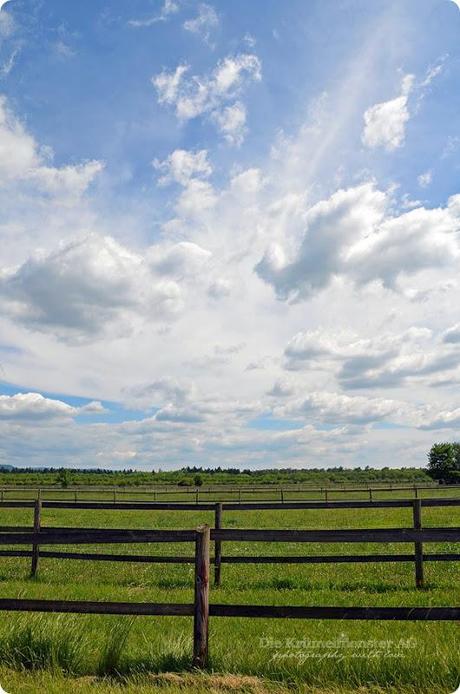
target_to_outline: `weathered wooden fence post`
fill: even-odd
[[[200,668],[205,668],[207,664],[208,660],[209,616],[209,584],[210,562],[209,558],[210,540],[210,531],[209,526],[205,525],[197,528],[196,532],[195,551],[195,586],[194,609],[193,654],[193,667]]]
[[[220,586],[221,580],[222,540],[215,540],[215,566],[214,579],[215,586]],[[221,529],[222,525],[222,503],[218,502],[220,503],[216,503],[215,510],[215,529],[217,530]]]
[[[325,497],[325,502],[328,503],[328,492],[327,488],[324,489]]]
[[[39,533],[41,526],[41,506],[42,504],[39,491],[39,498],[35,501],[34,510],[34,522],[33,529],[34,533]],[[31,576],[33,577],[37,574],[39,559],[39,544],[33,544],[32,549]]]
[[[369,488],[369,501],[372,502],[373,500],[372,492],[372,488]]]
[[[415,542],[415,570],[416,588],[424,588],[424,577],[423,554],[423,542]],[[414,529],[421,529],[422,527],[421,500],[416,498],[413,503],[413,521]]]

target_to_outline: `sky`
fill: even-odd
[[[252,468],[289,467],[424,466],[430,444],[460,438],[460,4],[451,0],[209,0],[79,0],[0,0],[0,465],[172,469],[187,465]]]

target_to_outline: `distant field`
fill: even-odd
[[[269,691],[353,692],[451,693],[460,682],[459,633],[456,623],[356,622],[211,618],[211,671],[261,679],[236,681],[220,680],[218,685],[201,680],[153,681],[151,673],[174,671],[183,673],[190,667],[191,619],[187,617],[170,618],[10,614],[0,624],[0,649],[4,673],[0,681],[7,692],[62,691],[70,685],[75,692],[119,691],[115,683],[128,676],[120,692],[162,691],[171,694],[181,691],[242,691],[263,694]],[[211,602],[291,605],[382,606],[454,606],[460,604],[460,564],[426,562],[426,590],[415,591],[413,564],[223,565],[222,587],[211,587]],[[30,559],[0,558],[1,597],[162,602],[191,602],[193,593],[193,567],[189,565],[146,565],[42,559],[37,579],[29,579]],[[275,511],[225,511],[223,527],[307,529],[348,528],[411,527],[411,509],[292,510]],[[160,511],[68,510],[43,509],[43,525],[82,527],[192,528],[204,522],[214,524],[212,511]],[[224,543],[224,554],[406,553],[414,551],[411,545],[317,545]],[[460,526],[460,507],[423,509],[424,526]],[[164,545],[84,547],[105,552],[171,554],[171,546]],[[0,509],[0,524],[32,525],[31,509]],[[191,545],[176,545],[173,554],[193,555]],[[458,551],[458,545],[429,546],[428,551]],[[333,647],[339,639],[363,643],[350,647]],[[369,641],[392,641],[386,648],[372,648]],[[407,497],[407,492],[381,492],[378,496]],[[116,676],[109,682],[98,682],[96,676]],[[64,686],[63,675],[80,678]],[[446,490],[431,490],[423,496],[437,496]],[[458,495],[460,490],[450,490],[449,496]],[[311,647],[311,641],[326,642]],[[397,647],[401,638],[405,648]]]

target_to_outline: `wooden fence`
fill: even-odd
[[[370,620],[460,620],[460,607],[333,607],[214,604],[210,602],[210,542],[235,541],[254,542],[416,542],[460,541],[460,528],[335,530],[267,530],[211,529],[205,525],[194,530],[171,530],[79,529],[72,531],[60,528],[36,529],[32,532],[0,532],[0,545],[18,545],[31,544],[37,552],[42,545],[137,543],[171,543],[194,542],[195,587],[193,604],[169,603],[141,603],[21,599],[0,599],[0,611],[57,612],[88,614],[146,615],[167,616],[193,616],[193,666],[200,668],[206,667],[209,653],[209,617],[272,618]]]
[[[385,485],[343,485],[339,486],[329,485],[318,486],[298,485],[235,486],[193,487],[184,489],[183,487],[135,488],[135,489],[115,487],[73,487],[63,488],[55,486],[39,487],[41,488],[22,486],[0,487],[0,501],[13,500],[20,500],[25,495],[31,495],[32,499],[39,498],[44,499],[46,494],[51,495],[61,495],[76,502],[83,500],[82,496],[98,494],[109,496],[115,502],[127,497],[142,497],[152,501],[156,501],[173,496],[191,499],[196,503],[206,500],[210,495],[217,496],[219,501],[234,501],[235,497],[240,502],[248,501],[255,496],[268,495],[267,501],[277,500],[282,503],[289,500],[289,495],[316,494],[323,500],[327,502],[336,494],[354,494],[361,493],[365,495],[371,500],[379,493],[405,492],[413,498],[418,498],[424,490],[447,492],[453,489],[459,489],[460,485],[440,485],[436,483],[414,484],[399,484]]]
[[[78,540],[89,535],[94,538],[97,531],[92,528],[59,527],[41,527],[41,508],[149,510],[163,510],[214,511],[214,528],[213,532],[214,548],[214,582],[216,586],[221,586],[222,564],[298,564],[341,563],[413,563],[415,570],[415,583],[417,588],[424,588],[424,562],[441,562],[460,561],[460,553],[423,553],[423,542],[456,541],[459,531],[455,528],[425,528],[423,540],[413,533],[422,530],[422,507],[460,507],[460,499],[388,500],[371,502],[357,501],[327,502],[291,502],[280,504],[263,502],[239,504],[221,502],[195,505],[176,502],[162,503],[126,503],[80,502],[43,501],[39,500],[32,502],[16,501],[0,503],[1,508],[34,508],[34,533],[52,539],[59,533],[73,538],[75,544],[84,544]],[[340,509],[353,509],[357,508],[412,508],[413,529],[301,530],[278,530],[274,531],[254,530],[222,530],[224,510],[233,510]],[[223,541],[239,541],[238,532],[242,533],[245,538],[249,535],[265,537],[271,532],[282,538],[284,532],[289,538],[298,537],[303,539],[287,541],[312,542],[414,542],[414,554],[380,554],[292,556],[227,556],[223,554]],[[100,561],[176,564],[191,564],[195,561],[193,557],[132,554],[114,554],[98,552],[68,552],[39,549],[39,544],[61,544],[43,540],[38,544],[32,542],[32,550],[22,550],[0,549],[0,557],[31,557],[31,576],[36,575],[40,558]],[[28,537],[31,529],[27,526],[0,526],[0,546],[11,544],[7,538],[20,539],[16,544],[24,544],[19,536],[21,532]],[[111,534],[118,532],[129,542],[129,531],[112,529]]]

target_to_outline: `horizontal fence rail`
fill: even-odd
[[[459,540],[457,528],[422,528],[422,507],[460,507],[460,499],[429,499],[366,501],[300,502],[277,503],[257,502],[239,504],[220,502],[195,505],[178,502],[146,502],[142,503],[82,502],[75,504],[59,501],[8,501],[0,503],[0,507],[34,508],[34,529],[27,526],[0,526],[0,553],[0,557],[32,557],[31,574],[36,575],[40,558],[93,561],[131,562],[149,564],[193,564],[193,557],[138,554],[118,554],[96,551],[87,552],[79,551],[43,550],[41,546],[66,544],[85,545],[193,541],[193,531],[179,530],[128,530],[124,528],[99,529],[84,527],[44,527],[41,522],[42,508],[120,509],[125,510],[140,509],[164,511],[177,510],[214,512],[214,529],[210,532],[214,545],[214,585],[221,585],[222,564],[252,564],[387,563],[414,562],[417,587],[422,588],[424,584],[423,568],[424,562],[447,562],[460,561],[460,553],[423,553],[423,542],[455,542]],[[329,530],[255,530],[223,529],[223,511],[229,511],[305,509],[326,510],[329,509],[412,508],[413,528],[346,529]],[[379,554],[291,556],[223,556],[223,543],[229,541],[238,542],[247,540],[265,542],[336,543],[372,543],[379,542],[414,543],[415,554]],[[33,551],[1,548],[12,545],[31,544]]]
[[[318,495],[326,502],[335,494],[367,494],[371,501],[375,495],[384,493],[405,492],[407,496],[418,498],[426,489],[443,493],[450,490],[460,489],[460,485],[440,485],[436,483],[382,483],[374,482],[365,484],[325,484],[321,485],[297,484],[233,485],[197,486],[187,487],[169,485],[153,487],[133,487],[78,486],[60,487],[51,485],[39,487],[16,485],[0,487],[0,501],[19,500],[21,496],[44,499],[45,495],[72,499],[76,503],[82,500],[82,496],[92,497],[92,500],[107,501],[107,495],[113,502],[120,501],[120,497],[130,497],[133,503],[142,503],[142,499],[157,501],[173,497],[193,500],[196,504],[212,496],[221,501],[233,502],[236,498],[239,503],[243,503],[257,496],[261,501],[265,496],[265,501],[273,501],[274,497],[281,502],[292,501],[300,495]]]
[[[41,506],[48,509],[111,510],[191,511],[214,511],[217,503],[222,503],[222,511],[278,510],[283,511],[287,510],[344,509],[413,508],[413,499],[401,499],[399,500],[384,500],[366,501],[362,500],[330,501],[326,502],[318,501],[262,502],[213,502],[203,503],[165,502],[122,502],[100,501],[80,501],[76,502],[49,500],[41,500]],[[460,497],[458,498],[425,498],[420,500],[423,507],[451,507],[460,506]],[[9,501],[0,501],[0,508],[34,508],[36,502],[32,500],[13,500]]]
[[[193,617],[193,666],[200,668],[206,667],[209,655],[209,618],[283,618],[333,620],[396,620],[427,621],[460,620],[460,607],[371,607],[317,606],[297,605],[293,606],[216,604],[210,602],[210,541],[242,539],[246,542],[269,542],[276,541],[309,542],[326,532],[332,543],[332,535],[336,534],[336,542],[343,542],[343,534],[348,533],[347,537],[354,537],[356,532],[366,533],[366,541],[387,542],[385,533],[391,533],[392,538],[401,537],[406,541],[422,542],[427,537],[432,541],[434,530],[438,531],[435,542],[449,530],[449,539],[460,540],[460,528],[414,529],[365,530],[361,531],[232,530],[215,530],[211,532],[209,526],[202,526],[194,530],[161,531],[131,530],[102,531],[98,529],[78,533],[70,532],[57,528],[49,528],[43,533],[38,522],[34,524],[40,531],[31,533],[2,533],[0,537],[10,544],[24,544],[26,539],[33,542],[32,556],[36,550],[38,561],[40,544],[51,544],[59,537],[59,544],[71,544],[84,543],[103,537],[106,542],[117,541],[122,536],[132,542],[142,541],[157,542],[194,542],[195,587],[193,604],[163,603],[138,603],[0,598],[0,611],[44,612],[63,613]]]
[[[221,529],[211,531],[211,539],[223,541],[241,542],[252,541],[259,542],[322,543],[393,542],[398,543],[421,542],[454,542],[460,540],[460,528],[430,528],[416,529],[412,528],[368,529],[298,530]]]

